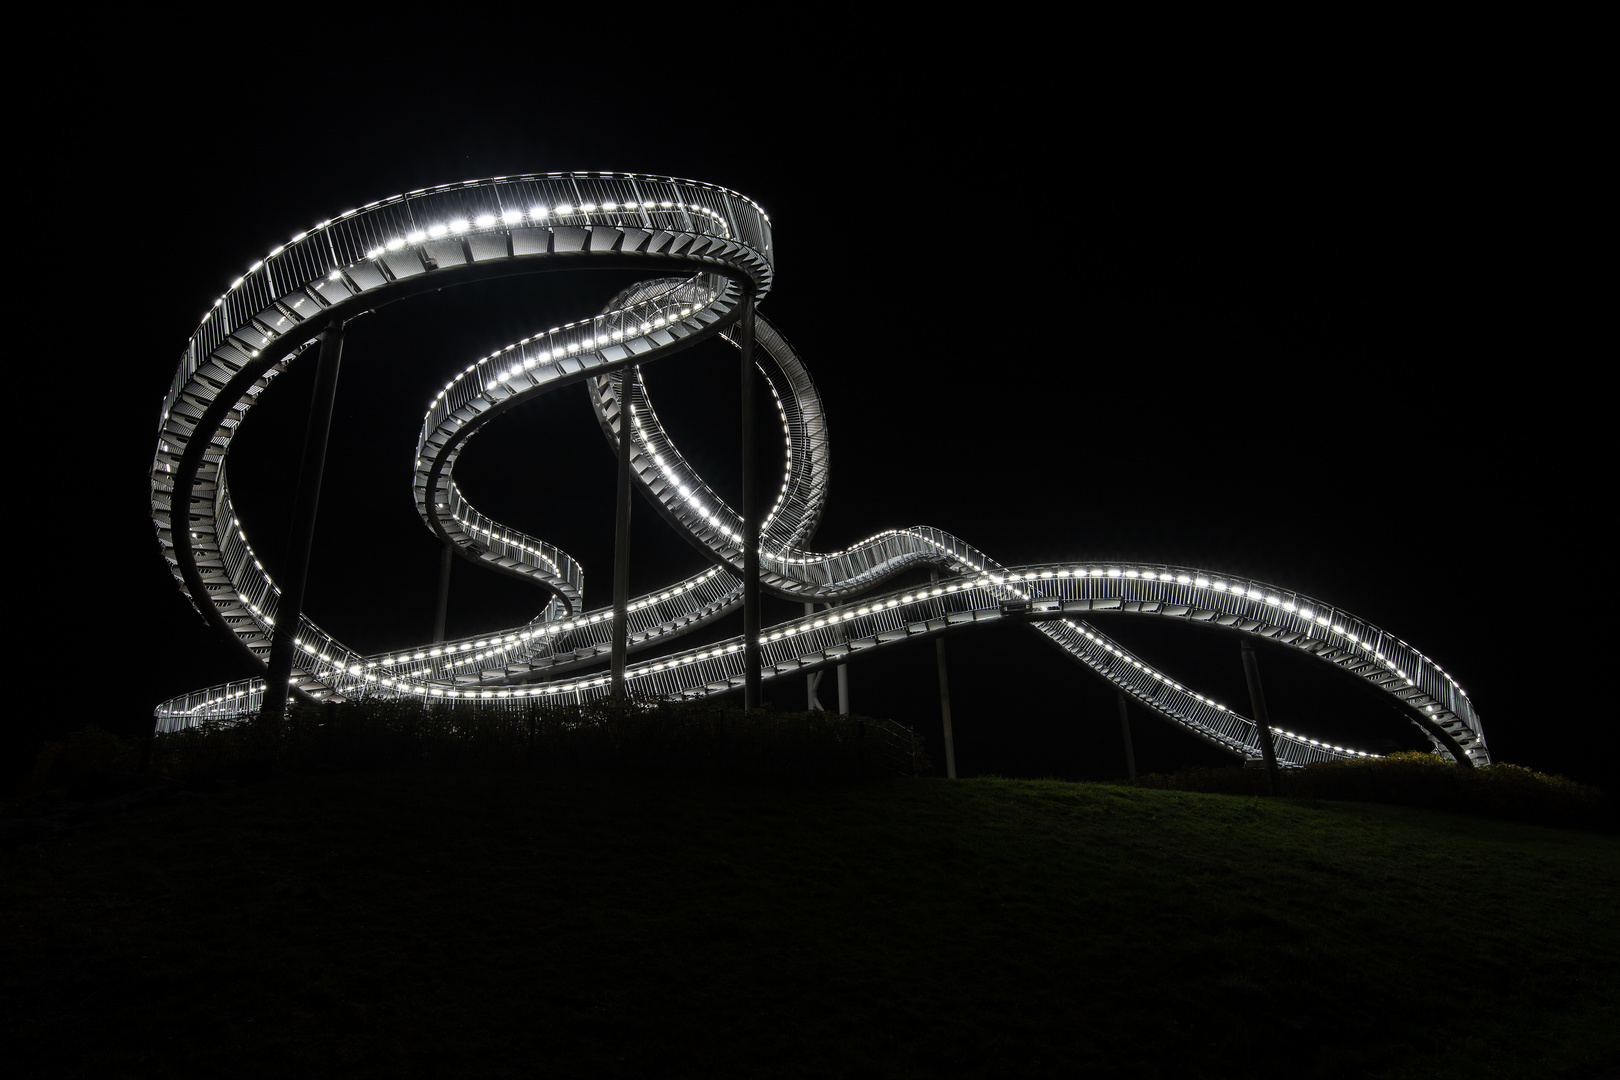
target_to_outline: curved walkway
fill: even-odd
[[[729,329],[747,296],[763,299],[773,278],[770,220],[754,202],[734,192],[684,180],[617,174],[549,174],[446,185],[379,201],[326,222],[267,255],[216,302],[193,335],[166,398],[152,474],[154,522],[177,582],[206,619],[262,665],[269,654],[279,594],[234,515],[223,461],[237,427],[270,382],[308,348],[323,327],[415,293],[499,276],[606,266],[646,268],[648,278],[610,300],[600,315],[526,337],[454,373],[429,404],[418,441],[413,489],[423,524],[466,559],[543,587],[554,598],[531,623],[493,633],[372,656],[357,654],[302,617],[294,686],[315,699],[401,696],[513,709],[535,699],[582,701],[608,693],[608,676],[581,672],[610,658],[611,609],[579,611],[584,573],[568,552],[490,519],[467,500],[453,479],[459,452],[478,429],[523,401],[568,385],[584,384],[608,441],[615,448],[629,418],[631,470],[644,496],[709,556],[711,568],[631,601],[629,649],[658,655],[628,668],[629,683],[640,695],[691,698],[738,689],[743,681],[741,638],[680,651],[676,638],[741,606],[741,518],[694,471],[665,433],[640,378],[640,367]],[[950,533],[926,527],[890,530],[833,553],[809,549],[828,492],[829,448],[823,401],[807,369],[779,331],[757,316],[755,358],[771,389],[785,438],[787,470],[761,528],[761,588],[828,609],[762,631],[763,677],[802,674],[895,642],[1009,618],[1030,622],[1059,647],[1158,714],[1238,756],[1261,756],[1254,723],[1145,662],[1082,620],[1097,611],[1159,616],[1278,640],[1365,680],[1398,701],[1439,751],[1480,764],[1490,761],[1478,715],[1453,680],[1419,652],[1361,619],[1288,589],[1193,568],[1101,561],[1006,568]],[[160,730],[258,709],[264,682],[256,678],[183,695],[156,707]],[[1273,728],[1279,760],[1290,765],[1360,754]],[[943,578],[936,586],[875,592],[888,580],[917,565],[932,568]]]

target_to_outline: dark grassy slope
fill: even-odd
[[[1369,805],[1300,803],[1050,782],[929,780],[777,789],[487,773],[351,774],[282,779],[112,818],[6,855],[1,963],[7,1054],[40,1076],[205,1072],[373,1075],[1065,1075],[1124,1059],[1132,1076],[1585,1076],[1620,1060],[1620,857],[1615,837]]]

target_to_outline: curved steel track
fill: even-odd
[[[330,325],[416,293],[500,276],[599,267],[644,269],[647,278],[613,298],[600,315],[527,337],[456,372],[429,404],[418,441],[412,489],[424,525],[468,560],[542,587],[553,598],[531,623],[473,637],[368,656],[345,647],[308,618],[300,618],[293,684],[299,694],[325,700],[386,696],[514,708],[536,699],[583,701],[609,693],[606,673],[587,671],[610,658],[611,609],[580,610],[583,573],[567,552],[488,518],[469,502],[454,481],[456,458],[479,428],[521,402],[569,385],[583,384],[611,446],[629,426],[635,483],[662,515],[706,553],[711,567],[630,603],[629,650],[657,655],[627,668],[628,685],[640,696],[694,698],[739,689],[744,678],[741,637],[682,651],[678,637],[741,606],[741,517],[708,487],[666,435],[640,378],[640,367],[728,330],[750,293],[758,303],[770,290],[774,269],[769,218],[744,195],[691,181],[626,174],[579,173],[496,178],[424,189],[354,209],[299,235],[254,265],[215,303],[192,336],[166,397],[152,471],[152,506],[158,537],[177,582],[203,617],[262,665],[269,654],[279,592],[257,559],[233,509],[224,462],[237,428],[265,389]],[[1270,638],[1358,677],[1397,701],[1439,752],[1480,764],[1490,761],[1478,715],[1455,682],[1423,654],[1364,620],[1287,588],[1195,568],[1109,561],[1006,567],[948,532],[926,527],[889,530],[833,553],[808,548],[826,501],[829,443],[821,395],[793,348],[764,318],[757,318],[755,357],[777,404],[787,451],[784,480],[761,526],[761,588],[829,609],[767,628],[760,634],[764,678],[806,673],[892,643],[1006,618],[1028,621],[1057,646],[1166,719],[1241,757],[1261,757],[1256,724],[1131,653],[1083,620],[1093,611],[1151,615]],[[160,731],[258,709],[264,680],[255,678],[182,695],[155,709]],[[1360,756],[1359,752],[1273,728],[1278,758],[1286,764]],[[886,580],[919,565],[940,573],[936,585],[880,591]]]

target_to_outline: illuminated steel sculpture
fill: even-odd
[[[634,482],[661,513],[709,554],[711,568],[629,602],[628,650],[659,655],[627,667],[627,686],[636,696],[687,699],[736,690],[744,683],[742,638],[670,652],[677,637],[741,607],[742,519],[703,482],[669,440],[640,381],[639,367],[726,331],[772,287],[773,259],[770,219],[748,198],[710,185],[642,175],[579,173],[496,178],[419,190],[350,211],[299,235],[248,269],[213,306],[192,336],[164,401],[152,477],[153,514],[162,548],[179,585],[205,619],[263,664],[270,652],[280,593],[256,558],[232,508],[223,463],[237,427],[275,376],[343,320],[414,293],[503,276],[590,267],[646,268],[647,279],[617,295],[596,317],[537,333],[455,372],[428,405],[417,447],[413,485],[419,514],[433,534],[468,560],[548,589],[553,598],[533,622],[501,631],[366,657],[340,644],[308,618],[298,618],[293,688],[316,701],[398,697],[512,709],[539,700],[585,702],[611,692],[607,674],[585,671],[611,656],[612,608],[581,611],[582,568],[567,552],[485,517],[456,486],[453,466],[470,436],[509,407],[567,385],[583,384],[611,446],[628,430]],[[1196,568],[1114,560],[1006,567],[951,534],[925,527],[890,530],[835,553],[809,551],[828,488],[828,435],[821,397],[797,354],[768,322],[756,316],[755,359],[774,396],[787,446],[787,473],[760,525],[760,582],[765,591],[828,608],[760,631],[763,678],[807,674],[888,644],[1001,619],[1024,620],[1147,709],[1238,756],[1262,757],[1256,724],[1141,660],[1081,619],[1092,612],[1149,614],[1269,638],[1359,677],[1397,701],[1441,753],[1480,765],[1489,761],[1479,717],[1457,684],[1423,654],[1362,619],[1289,589]],[[160,731],[256,711],[265,683],[256,678],[185,695],[156,707]],[[1290,764],[1364,755],[1273,728],[1278,760]],[[881,592],[882,582],[913,566],[938,571],[935,584]]]

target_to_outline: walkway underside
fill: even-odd
[[[774,276],[769,219],[749,199],[725,190],[668,178],[594,174],[554,174],[447,185],[380,202],[324,223],[258,262],[215,306],[193,336],[167,397],[152,475],[154,520],[178,584],[206,619],[262,665],[269,653],[279,592],[260,564],[232,508],[223,459],[235,432],[264,389],[330,324],[421,291],[500,276],[604,266],[645,266],[650,277],[610,300],[600,316],[541,331],[460,369],[428,405],[416,451],[412,490],[424,525],[466,559],[542,588],[552,599],[531,623],[469,638],[367,657],[343,646],[305,617],[300,619],[296,691],[317,701],[389,697],[514,709],[538,701],[587,701],[607,694],[612,610],[579,611],[584,572],[570,554],[486,517],[464,497],[453,477],[460,450],[477,430],[517,404],[565,386],[584,386],[612,450],[628,427],[634,482],[654,507],[708,556],[710,568],[631,602],[627,684],[636,696],[689,700],[742,688],[742,638],[681,650],[679,637],[741,607],[741,516],[714,493],[669,440],[640,380],[640,367],[728,330],[747,296],[763,300]],[[760,635],[765,678],[799,675],[907,640],[1005,619],[1026,621],[1058,647],[1166,719],[1242,758],[1261,757],[1255,723],[1125,650],[1084,620],[1096,611],[1154,616],[1269,638],[1364,680],[1396,701],[1441,754],[1480,764],[1490,761],[1479,720],[1462,689],[1421,653],[1367,622],[1315,599],[1266,583],[1188,567],[1097,561],[1006,567],[949,533],[926,527],[889,530],[836,553],[808,548],[825,505],[829,472],[828,430],[820,394],[794,349],[766,320],[757,320],[755,358],[775,397],[788,465],[761,526],[761,587],[826,609],[767,629]],[[264,680],[253,679],[183,695],[156,708],[160,731],[258,710]],[[1288,764],[1357,756],[1359,752],[1274,729],[1279,760]],[[883,591],[887,582],[913,567],[938,571],[939,584]]]

